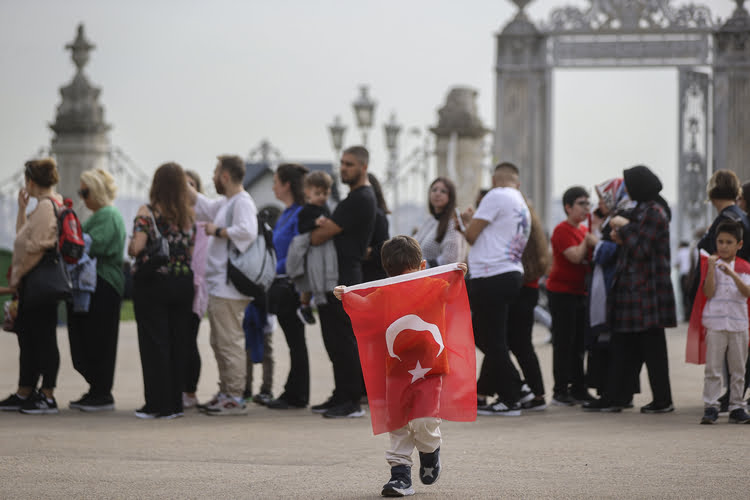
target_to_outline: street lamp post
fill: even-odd
[[[398,137],[401,130],[401,126],[396,120],[395,113],[391,113],[389,122],[384,125],[384,129],[386,142],[386,146],[389,152],[389,160],[388,173],[387,177],[393,194],[392,215],[394,228],[399,229],[398,219],[399,193],[398,164]]]
[[[335,154],[335,160],[333,164],[332,174],[334,185],[336,185],[339,196],[341,196],[341,192],[338,180],[339,180],[339,175],[338,170],[342,148],[343,148],[343,140],[346,130],[346,126],[341,121],[340,116],[336,115],[334,119],[334,122],[328,126],[332,144]]]
[[[362,131],[362,145],[367,148],[367,133],[374,121],[374,112],[376,103],[370,97],[368,93],[369,89],[367,85],[360,85],[360,94],[352,104],[357,125]]]

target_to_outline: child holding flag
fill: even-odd
[[[341,300],[352,322],[356,337],[368,395],[374,433],[390,432],[391,447],[386,453],[386,459],[391,467],[391,480],[384,485],[381,494],[388,497],[414,495],[411,479],[412,453],[416,446],[420,459],[420,480],[427,485],[436,483],[441,469],[440,452],[441,436],[439,425],[442,418],[459,421],[473,421],[476,417],[476,364],[470,315],[463,276],[468,268],[462,263],[437,267],[426,271],[420,247],[416,240],[408,236],[395,236],[384,243],[381,252],[382,264],[389,278],[350,287],[336,286],[333,294]]]
[[[701,281],[691,317],[688,336],[688,362],[706,362],[703,396],[705,407],[701,424],[712,424],[717,421],[719,413],[719,397],[722,389],[721,374],[726,360],[729,369],[730,423],[750,423],[750,415],[745,411],[743,397],[745,386],[745,366],[748,354],[748,298],[750,294],[750,263],[736,256],[743,243],[743,228],[741,223],[726,221],[719,224],[716,231],[716,255],[709,256],[704,253],[701,257]]]

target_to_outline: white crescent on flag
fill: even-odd
[[[425,322],[422,318],[413,314],[409,314],[395,320],[386,330],[386,343],[389,355],[401,361],[400,357],[394,353],[394,343],[397,336],[404,330],[425,331],[429,331],[432,335],[435,341],[439,346],[439,350],[436,357],[443,351],[444,347],[442,336],[438,327],[434,324]]]

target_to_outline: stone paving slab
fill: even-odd
[[[169,421],[136,419],[132,411],[144,403],[135,324],[127,321],[121,327],[114,395],[117,411],[92,414],[67,409],[67,401],[78,398],[87,387],[72,367],[65,328],[57,330],[62,358],[57,397],[63,409],[59,415],[37,416],[0,413],[0,498],[377,498],[390,473],[384,459],[387,435],[373,436],[368,418],[329,421],[307,410],[274,411],[252,404],[248,416],[210,417],[189,411],[184,418]],[[677,412],[664,415],[641,415],[636,409],[617,414],[591,414],[576,408],[554,407],[520,417],[480,417],[475,423],[443,423],[443,473],[438,483],[429,487],[420,484],[414,470],[415,489],[419,498],[668,498],[749,497],[750,426],[728,425],[724,416],[717,426],[698,426],[702,411],[702,367],[684,364],[685,325],[668,332],[671,378]],[[313,403],[323,402],[332,389],[332,371],[321,341],[318,325],[308,327]],[[0,333],[0,398],[16,389],[18,348],[14,334]],[[204,365],[198,390],[201,399],[208,399],[216,389],[217,369],[208,341],[208,323],[204,321],[198,338]],[[274,332],[275,368],[274,394],[280,393],[288,370],[288,351],[279,329]],[[547,387],[551,387],[551,346],[542,342],[545,333],[540,329],[534,331]],[[643,393],[635,397],[636,407],[651,401],[645,368],[642,374]],[[256,385],[260,382],[260,365],[255,365]]]

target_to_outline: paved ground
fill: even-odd
[[[0,498],[376,498],[389,473],[383,457],[388,435],[372,436],[369,418],[329,421],[306,410],[274,411],[253,404],[248,417],[209,417],[193,412],[173,421],[145,421],[134,418],[133,410],[142,404],[142,383],[134,323],[122,323],[115,388],[116,412],[87,414],[65,408],[57,416],[29,416],[13,413],[0,413]],[[701,414],[702,368],[683,363],[685,327],[668,332],[673,390],[677,412],[665,415],[644,415],[632,410],[617,414],[588,414],[574,408],[550,407],[547,411],[517,417],[480,417],[474,424],[444,423],[443,474],[437,484],[427,488],[416,481],[415,488],[421,498],[706,498],[710,497],[749,498],[748,462],[750,458],[750,426],[728,425],[724,416],[718,426],[698,426]],[[313,403],[322,402],[331,391],[332,375],[317,326],[307,330],[311,354]],[[72,369],[65,329],[59,329],[61,366],[57,397],[64,407],[85,390],[83,379]],[[0,333],[0,396],[4,397],[16,387],[18,346],[14,334]],[[204,366],[198,393],[205,399],[215,392],[217,372],[208,341],[207,322],[203,324],[199,339]],[[287,374],[288,355],[282,334],[274,332],[276,360],[274,392],[278,394]],[[551,346],[538,345],[546,382],[551,381]],[[643,393],[635,398],[637,407],[651,400],[644,368]]]

